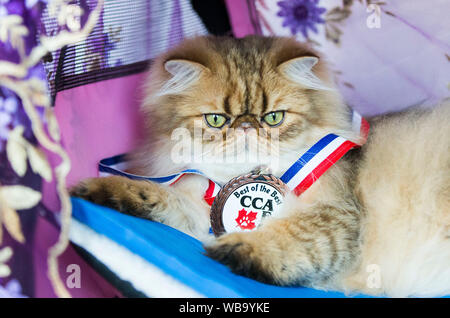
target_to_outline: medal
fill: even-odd
[[[266,217],[275,216],[280,213],[283,203],[285,194],[289,190],[284,183],[278,178],[269,174],[246,174],[232,179],[222,187],[216,196],[211,208],[210,217],[212,230],[215,235],[218,236],[226,232],[250,231],[256,229]]]

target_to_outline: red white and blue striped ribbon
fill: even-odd
[[[361,145],[334,134],[328,134],[317,142],[302,155],[280,178],[288,187],[292,191],[297,195],[301,194],[309,188],[319,177],[342,157],[346,153],[353,148]],[[355,111],[353,112],[352,125],[354,130],[360,133],[363,138],[362,145],[366,141],[369,130],[369,123],[360,115]]]
[[[137,180],[145,180],[167,185],[171,186],[181,179],[184,176],[188,174],[196,174],[204,177],[209,179],[209,184],[207,190],[205,191],[204,198],[207,203],[211,206],[215,197],[220,190],[220,185],[208,178],[205,174],[198,170],[194,169],[189,169],[183,170],[178,173],[173,174],[168,176],[154,177],[142,176],[129,173],[123,171],[126,165],[126,160],[125,155],[118,155],[116,156],[107,158],[100,161],[99,166],[99,176],[104,177],[102,176],[118,175]]]
[[[369,123],[360,115],[354,111],[352,117],[352,125],[354,130],[359,132],[363,139],[362,144],[357,144],[335,134],[329,134],[321,139],[310,148],[294,163],[290,167],[280,178],[296,195],[300,195],[305,191],[329,168],[334,164],[346,153],[353,148],[364,144],[367,138],[369,130]],[[168,185],[173,185],[182,178],[185,174],[196,174],[209,179],[209,184],[204,196],[205,201],[211,206],[215,197],[220,190],[220,185],[209,178],[205,174],[198,170],[194,169],[187,169],[168,176],[154,177],[141,176],[124,172],[125,155],[119,155],[101,160],[99,164],[99,176],[119,175],[138,180],[145,180]]]

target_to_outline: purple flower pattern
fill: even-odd
[[[0,298],[27,298],[27,296],[22,294],[22,288],[20,284],[16,279],[13,279],[6,283],[3,287],[0,283]]]
[[[305,38],[308,38],[308,30],[311,30],[317,34],[318,31],[315,25],[326,22],[320,17],[326,10],[325,8],[318,7],[319,0],[285,0],[277,3],[280,9],[277,15],[284,18],[282,25],[284,27],[289,27],[293,35],[301,32]]]

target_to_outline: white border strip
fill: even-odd
[[[123,280],[130,282],[135,288],[150,297],[165,298],[195,298],[206,297],[175,279],[141,257],[137,255],[103,235],[98,233],[74,219],[72,219],[70,234],[70,240],[74,243],[80,246],[93,255],[102,263],[104,264],[119,277]]]
[[[352,117],[352,128],[355,132],[360,133],[361,129],[362,121],[362,117],[358,112],[354,111],[353,110]]]

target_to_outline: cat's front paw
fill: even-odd
[[[84,199],[100,205],[106,206],[124,213],[146,218],[151,219],[157,219],[157,214],[165,210],[167,206],[163,191],[159,186],[150,182],[133,180],[119,176],[112,176],[110,177],[86,179],[70,189],[69,191],[72,196]]]
[[[281,260],[277,258],[278,250],[274,250],[266,244],[267,242],[261,241],[261,233],[255,232],[243,232],[226,234],[220,237],[213,242],[205,246],[206,254],[210,257],[222,263],[230,268],[232,272],[257,280],[264,283],[272,284],[285,285],[289,283],[282,278],[283,266]]]

